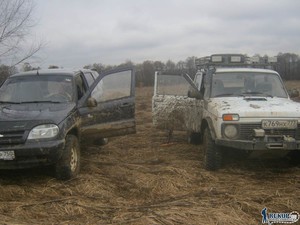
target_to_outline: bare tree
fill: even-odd
[[[2,83],[4,80],[12,74],[16,73],[17,71],[16,67],[13,67],[4,65],[0,65],[0,87]]]
[[[169,60],[168,60],[165,65],[165,68],[163,68],[167,71],[176,71],[176,65],[173,61]]]
[[[33,56],[36,52],[40,50],[41,46],[41,42],[31,44],[30,47],[24,48],[25,45],[27,45],[27,39],[30,33],[30,28],[34,27],[34,22],[32,19],[32,15],[34,7],[32,0],[0,0],[0,61],[4,61],[2,60],[5,59],[5,63],[8,63],[14,66]]]

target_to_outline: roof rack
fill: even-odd
[[[249,57],[245,55],[241,54],[212,54],[214,55],[198,58],[195,60],[195,64],[198,68],[199,69],[206,69],[220,67],[236,67],[257,68],[264,68],[273,69],[275,66],[277,62],[277,57],[258,57],[260,56]]]

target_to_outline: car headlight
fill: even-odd
[[[227,137],[229,139],[233,139],[237,137],[238,133],[238,129],[236,125],[225,125],[224,129],[224,133],[225,137]]]
[[[40,125],[33,128],[30,132],[28,136],[28,139],[36,139],[51,138],[55,137],[58,134],[59,130],[58,126],[54,124],[46,124],[44,125]]]

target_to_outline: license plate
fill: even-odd
[[[297,120],[263,120],[262,123],[262,128],[265,129],[296,129],[298,124]]]
[[[15,159],[15,155],[14,151],[0,151],[0,159],[5,160],[13,160]]]

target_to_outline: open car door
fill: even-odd
[[[191,132],[200,132],[200,126],[201,122],[200,118],[202,118],[201,100],[199,99],[189,97],[189,93],[192,91],[195,92],[199,92],[195,84],[188,75],[182,75],[176,74],[176,75],[157,72],[155,73],[154,94],[152,100],[152,107],[153,123],[155,127],[159,129],[172,130],[185,130]]]
[[[136,132],[135,117],[135,78],[134,69],[130,67],[130,68],[117,69],[100,75],[92,86],[84,102],[83,107],[80,107],[79,113],[80,112],[82,119],[81,133],[83,137],[91,138],[95,137],[99,138],[103,138],[128,134]]]

